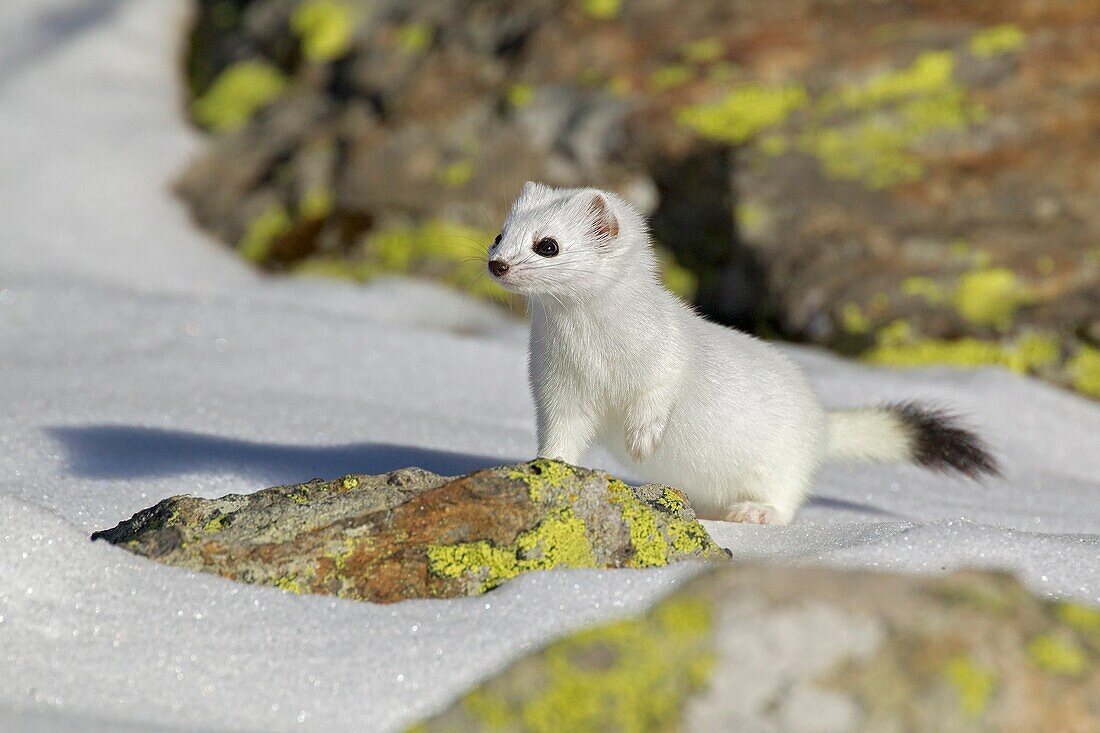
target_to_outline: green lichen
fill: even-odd
[[[1043,670],[1059,676],[1069,676],[1073,677],[1081,675],[1088,668],[1088,659],[1086,654],[1071,637],[1050,633],[1035,637],[1027,644],[1027,652],[1032,661]]]
[[[647,81],[648,87],[655,92],[661,92],[676,88],[688,83],[693,78],[694,72],[690,66],[682,64],[674,64],[661,67],[652,72]]]
[[[621,507],[622,515],[628,525],[631,543],[635,552],[634,556],[628,566],[641,568],[667,565],[669,545],[657,525],[653,509],[645,505],[626,484],[617,479],[611,479],[607,485],[612,501]]]
[[[947,680],[955,689],[958,695],[959,705],[966,714],[972,717],[979,717],[987,708],[990,700],[997,687],[998,677],[995,669],[977,663],[970,655],[960,654],[951,658],[946,662],[943,672]]]
[[[677,121],[703,137],[731,144],[743,144],[761,132],[781,124],[795,111],[806,106],[809,99],[805,88],[797,84],[770,86],[747,84],[733,89],[722,99],[713,103],[682,107],[676,113]]]
[[[1067,363],[1067,370],[1074,388],[1087,395],[1100,399],[1100,350],[1083,344],[1075,355]]]
[[[347,4],[338,0],[305,0],[295,9],[290,22],[292,32],[299,37],[303,56],[308,60],[318,62],[330,62],[342,57],[350,50],[354,26],[354,13],[352,8]]]
[[[960,314],[969,321],[977,325],[993,326],[1005,330],[1010,327],[1018,308],[1031,300],[1029,294],[1014,272],[1006,268],[992,268],[967,273],[960,279],[954,295],[954,302]]]
[[[1026,37],[1022,29],[1012,24],[1001,24],[984,29],[975,33],[971,38],[969,46],[971,53],[978,57],[990,57],[1018,51],[1026,45]]]
[[[272,204],[255,219],[251,223],[243,236],[238,243],[238,250],[243,257],[255,262],[263,262],[268,258],[275,242],[293,226],[293,221],[285,206],[278,204]]]
[[[609,20],[618,16],[622,6],[622,0],[581,0],[580,7],[584,13],[593,18],[600,20]]]
[[[661,603],[644,617],[624,620],[582,631],[555,642],[537,654],[517,663],[518,670],[509,670],[463,697],[450,715],[422,724],[425,731],[454,729],[523,730],[533,733],[558,733],[562,731],[621,731],[627,733],[677,729],[686,700],[706,685],[716,660],[713,650],[713,611],[710,601],[692,595],[677,595]],[[508,683],[518,676],[535,681],[535,687],[516,688]]]
[[[430,572],[438,576],[454,578],[475,577],[480,579],[483,593],[524,572],[557,568],[595,568],[595,555],[583,521],[575,515],[571,507],[566,507],[546,518],[537,527],[518,535],[514,544],[499,548],[485,541],[432,546],[427,549]]]
[[[280,70],[267,62],[254,60],[238,62],[226,68],[203,94],[192,102],[191,109],[197,123],[217,132],[229,132],[243,127],[256,111],[281,95],[288,82]]]

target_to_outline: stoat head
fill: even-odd
[[[501,231],[489,249],[487,259],[490,276],[506,289],[531,297],[545,297],[549,302],[582,299],[595,295],[630,277],[650,277],[653,266],[644,219],[633,207],[616,195],[593,189],[557,189],[528,181],[512,206]]]

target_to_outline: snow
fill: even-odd
[[[428,284],[388,281],[364,288],[322,281],[263,278],[193,228],[168,186],[200,144],[181,119],[173,61],[186,3],[181,0],[8,0],[0,36],[0,511],[0,730],[386,730],[398,728],[446,704],[469,685],[562,631],[643,608],[698,568],[688,565],[656,571],[531,573],[482,598],[375,606],[245,586],[158,565],[87,537],[172,493],[212,496],[351,471],[378,472],[414,463],[446,474],[531,456],[534,449],[532,410],[526,387],[523,327],[483,305]],[[958,408],[999,448],[1007,477],[980,486],[904,467],[830,468],[820,479],[817,497],[787,529],[709,524],[715,537],[741,557],[928,572],[964,565],[1012,568],[1038,592],[1100,603],[1100,406],[1054,388],[995,370],[895,372],[868,369],[813,350],[792,350],[832,405],[853,405],[881,399],[925,398]],[[615,469],[608,457],[594,454],[589,462]]]

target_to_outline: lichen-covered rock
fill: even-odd
[[[991,573],[966,572],[939,579],[802,568],[739,566],[716,570],[686,584],[646,614],[572,634],[523,659],[462,697],[443,713],[412,728],[419,733],[453,731],[608,732],[744,730],[792,733],[1044,731],[1100,731],[1100,609],[1038,600],[1011,578]]]
[[[391,602],[412,598],[440,598],[483,593],[524,572],[555,568],[654,567],[677,561],[723,559],[729,555],[712,541],[679,491],[658,484],[633,488],[605,473],[540,458],[528,463],[487,469],[456,478],[409,468],[378,476],[354,475],[209,500],[186,496],[169,498],[110,529],[92,535],[169,565],[219,574],[243,582],[276,586],[297,593],[315,593],[376,602]]]
[[[1100,15],[1091,1],[1011,0],[995,3],[868,3],[855,0],[700,3],[687,0],[516,3],[511,0],[199,0],[187,58],[191,116],[212,133],[210,147],[183,176],[178,187],[199,223],[264,267],[368,279],[383,271],[417,274],[487,293],[481,254],[524,180],[615,189],[650,213],[670,286],[719,322],[821,344],[886,365],[996,365],[1043,377],[1100,398],[1100,177],[1083,174],[1100,166],[1094,47],[1100,43]]]

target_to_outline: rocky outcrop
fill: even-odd
[[[754,331],[818,343],[883,364],[997,364],[1100,395],[1100,179],[1087,173],[1100,166],[1094,47],[1100,42],[1100,15],[1093,4],[1053,1],[862,3],[855,0],[697,3],[680,0],[449,1],[281,0],[200,0],[188,56],[192,116],[213,134],[209,148],[182,177],[178,187],[199,223],[263,266],[367,279],[383,272],[412,272],[489,294],[479,258],[524,180],[614,188],[648,212],[665,258],[668,283],[713,318]]]
[[[92,535],[130,551],[170,565],[217,574],[243,582],[274,586],[297,593],[314,593],[385,603],[412,598],[442,598],[483,593],[526,571],[559,568],[645,568],[685,560],[724,559],[729,555],[714,544],[679,491],[659,485],[631,487],[605,473],[541,459],[529,463],[488,469],[455,478],[410,468],[382,475],[352,475],[213,499],[180,496],[167,499],[110,529]]]
[[[738,566],[716,570],[686,584],[646,614],[572,634],[523,659],[470,692],[438,716],[410,729],[423,733],[439,731],[775,731],[809,733],[964,731],[1081,732],[1100,730],[1100,609],[1038,600],[1012,579],[991,573],[969,572],[938,578],[757,566]]]

